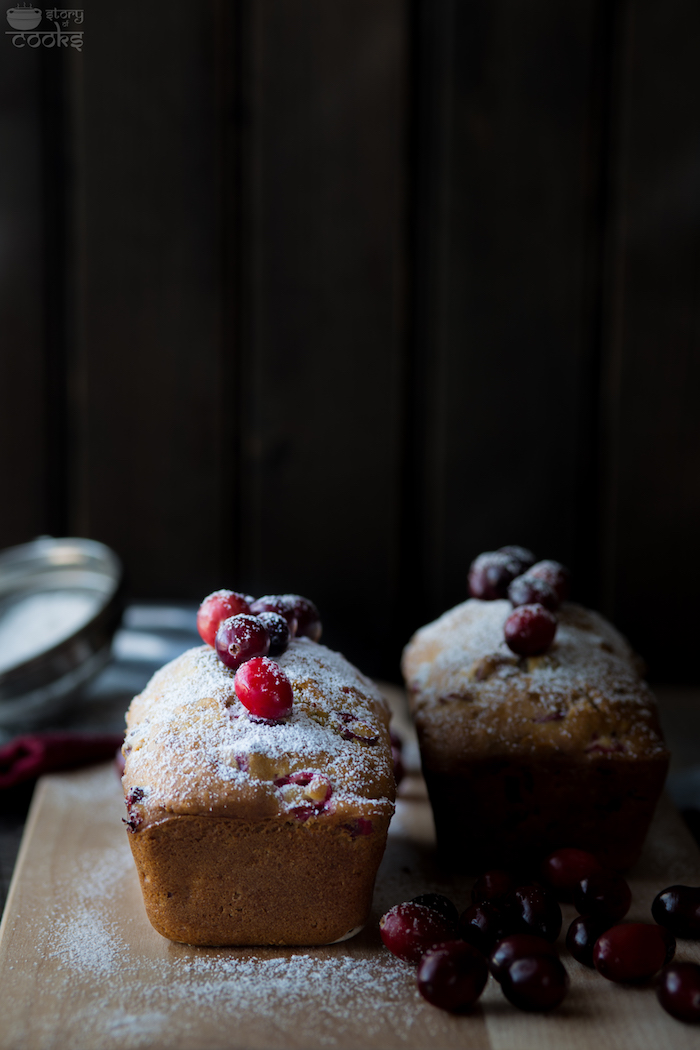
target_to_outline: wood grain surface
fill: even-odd
[[[377,925],[380,915],[392,905],[425,890],[448,892],[462,909],[468,904],[470,881],[447,877],[434,866],[432,818],[420,778],[405,780],[378,881],[371,922],[355,940],[319,949],[196,949],[166,941],[147,922],[122,820],[121,787],[111,765],[44,778],[38,786],[0,933],[0,1046],[1,1050],[95,1049],[210,1050],[221,1047],[278,1050],[285,1048],[498,1048],[502,1050],[585,1050],[602,1045],[619,1050],[697,1047],[697,1032],[663,1013],[651,988],[616,987],[562,953],[573,984],[563,1007],[551,1015],[526,1015],[509,1006],[491,977],[477,1009],[469,1016],[453,1017],[427,1005],[416,992],[414,968],[395,959],[380,944]],[[657,815],[643,859],[629,876],[635,899],[629,919],[648,920],[650,902],[661,887],[678,882],[700,883],[700,853],[674,810],[665,802]],[[677,958],[700,961],[698,944],[680,941]],[[565,905],[564,930],[574,911]]]

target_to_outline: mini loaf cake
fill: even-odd
[[[637,859],[666,775],[669,756],[662,737],[653,696],[640,675],[635,657],[627,642],[601,615],[569,602],[559,608],[556,637],[545,653],[520,657],[505,644],[504,625],[513,612],[510,601],[471,598],[417,632],[404,651],[403,668],[420,743],[423,770],[433,808],[440,850],[449,864],[467,870],[540,858],[563,845],[587,849],[612,866],[624,870]]]
[[[147,915],[156,930],[172,940],[199,945],[320,945],[346,938],[365,923],[393,809],[394,787],[387,706],[371,682],[340,656],[306,637],[293,639],[277,661],[293,686],[293,712],[277,722],[255,720],[235,696],[232,671],[221,663],[211,646],[192,649],[160,670],[131,705],[127,717],[124,784],[130,843],[139,873]]]

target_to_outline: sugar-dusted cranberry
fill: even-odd
[[[238,614],[220,622],[215,639],[215,644],[218,657],[228,668],[235,669],[249,659],[268,655],[270,645],[270,637],[264,625],[256,615]]]
[[[294,614],[297,621],[297,637],[307,637],[316,642],[320,641],[322,633],[322,625],[318,609],[312,601],[300,595],[293,594],[284,596],[291,600]]]
[[[593,914],[612,923],[617,922],[625,916],[629,910],[632,898],[630,887],[623,877],[615,872],[601,871],[592,874],[581,880],[573,893],[573,903],[581,915]]]
[[[269,636],[270,641],[269,656],[276,656],[281,654],[287,649],[290,637],[290,630],[288,620],[278,613],[268,611],[258,614],[258,618],[265,628]]]
[[[456,929],[459,919],[459,913],[455,905],[449,898],[442,894],[436,893],[424,893],[412,899],[412,903],[417,903],[435,910],[449,922],[453,923]]]
[[[223,589],[212,593],[204,599],[199,608],[197,615],[197,629],[204,642],[213,647],[215,643],[215,637],[219,626],[222,621],[238,614],[250,612],[250,604],[253,600],[251,597],[238,592]]]
[[[637,982],[646,980],[659,971],[664,965],[667,957],[668,947],[664,929],[656,925],[644,923],[629,923],[616,925],[607,930],[598,939],[593,950],[593,959],[595,967],[602,976],[616,983]]]
[[[651,911],[656,922],[671,931],[675,936],[683,938],[700,938],[700,887],[692,887],[681,885],[674,885],[660,892],[654,900]]]
[[[499,906],[499,902],[492,902],[487,901],[469,906],[460,916],[458,928],[459,936],[487,956],[491,953],[496,944],[505,937],[514,932],[514,927],[511,917]]]
[[[394,954],[406,962],[417,964],[426,951],[438,944],[455,939],[455,927],[438,912],[419,903],[409,901],[396,906],[382,916],[379,926],[381,939],[386,947]]]
[[[291,637],[296,635],[298,626],[293,603],[291,596],[285,595],[266,595],[262,597],[254,600],[251,604],[251,613],[257,616],[265,612],[273,612],[284,617],[287,621]]]
[[[553,893],[537,883],[517,887],[503,902],[513,920],[515,932],[527,933],[554,942],[558,937],[562,924],[562,915],[560,907]]]
[[[678,1020],[688,1023],[700,1023],[700,965],[692,962],[680,962],[668,966],[658,975],[656,992],[658,1000],[664,1010]]]
[[[525,574],[515,578],[509,585],[507,595],[514,607],[539,603],[549,610],[554,612],[559,608],[560,602],[556,591],[545,581],[531,575]]]
[[[488,968],[483,955],[470,945],[462,941],[456,940],[441,945],[426,952],[421,959],[417,976],[418,990],[427,1001],[438,1008],[451,1012],[459,1013],[470,1009],[482,993],[488,977]]]
[[[593,955],[593,950],[598,939],[611,925],[610,921],[598,917],[594,915],[579,915],[572,922],[567,932],[566,945],[572,956],[580,963],[590,968],[594,968]]]
[[[593,854],[577,848],[563,848],[553,852],[542,862],[541,873],[544,880],[555,892],[561,900],[570,901],[574,890],[581,879],[585,878],[602,870],[601,864]]]
[[[535,655],[545,652],[553,641],[556,633],[557,623],[555,616],[540,603],[518,606],[506,620],[504,627],[505,640],[509,648],[517,654],[526,656]]]
[[[569,593],[570,579],[570,574],[568,569],[560,563],[552,560],[542,560],[528,569],[528,574],[543,580],[551,586],[557,594],[560,602],[566,601]]]
[[[542,938],[527,934],[515,934],[505,938],[497,944],[489,960],[489,968],[495,979],[499,982],[505,972],[516,959],[541,955],[546,955],[558,958],[558,953],[556,947],[548,941]]]
[[[472,562],[468,576],[469,593],[472,597],[484,600],[494,600],[506,597],[508,585],[521,571],[519,561],[510,555],[500,552],[486,552],[481,554]]]
[[[526,572],[536,562],[536,558],[532,551],[519,545],[507,545],[498,549],[497,553],[502,553],[508,555],[513,558],[518,562],[521,574]]]
[[[239,667],[234,678],[234,689],[239,700],[254,717],[267,720],[276,721],[284,718],[291,713],[293,704],[293,692],[291,684],[281,667],[274,661],[267,657],[251,658]]]
[[[569,985],[569,979],[565,969],[560,960],[552,956],[540,955],[516,959],[501,976],[501,987],[507,999],[519,1009],[530,1012],[545,1012],[556,1008],[566,996]]]
[[[511,873],[501,869],[492,869],[483,873],[475,882],[471,894],[473,903],[479,903],[485,901],[495,901],[514,890],[518,884],[515,878]]]

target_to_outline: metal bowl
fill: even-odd
[[[69,697],[96,675],[109,659],[112,639],[121,619],[123,604],[123,570],[120,560],[110,548],[99,542],[80,538],[41,537],[31,542],[0,552],[0,631],[5,627],[4,656],[0,673],[0,727],[22,726],[52,719],[66,707]],[[72,622],[65,620],[65,630],[52,624],[52,635],[47,632],[45,648],[41,648],[41,623],[37,627],[34,649],[31,653],[18,649],[17,662],[13,661],[8,625],[30,609],[41,606],[41,596],[46,598],[46,606],[52,605],[60,619],[60,601],[68,610],[72,606]],[[82,607],[84,614],[76,618]]]

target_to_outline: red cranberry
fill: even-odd
[[[251,658],[239,667],[234,678],[234,689],[239,700],[254,717],[277,722],[291,713],[293,704],[293,692],[291,684],[281,667],[274,661],[267,657]]]
[[[516,560],[519,565],[521,574],[526,572],[536,561],[535,555],[528,549],[518,545],[507,545],[498,549],[497,553],[502,553],[508,555]]]
[[[550,585],[556,592],[560,602],[566,601],[569,593],[570,577],[569,570],[559,562],[548,560],[543,560],[532,566],[528,571],[528,575],[541,579]]]
[[[643,981],[651,977],[663,967],[666,959],[668,947],[664,931],[660,926],[644,923],[630,923],[613,926],[601,935],[596,942],[593,953],[594,966],[602,976],[616,983],[635,982]]]
[[[291,599],[295,616],[297,620],[297,636],[309,637],[312,641],[319,642],[322,634],[322,625],[318,609],[312,601],[300,595],[293,594],[284,596]]]
[[[235,669],[253,657],[267,656],[270,645],[270,638],[264,625],[255,615],[239,614],[221,622],[216,634],[215,643],[218,657],[228,668]]]
[[[569,979],[565,969],[560,960],[551,956],[540,955],[516,959],[503,974],[501,980],[501,987],[506,997],[513,1005],[522,1010],[545,1012],[555,1008],[562,1002],[568,991]]]
[[[475,947],[486,956],[490,954],[497,943],[514,931],[512,920],[497,903],[487,901],[471,905],[460,915],[458,930],[460,937]]]
[[[580,880],[594,873],[602,871],[602,866],[594,855],[584,850],[573,848],[562,848],[549,855],[542,864],[541,871],[542,876],[547,883],[557,894],[560,899],[570,901],[573,892]]]
[[[652,905],[652,915],[656,922],[671,931],[675,936],[683,938],[700,938],[700,888],[680,885],[674,885],[660,892],[656,897]]]
[[[680,1021],[691,1023],[700,1022],[700,964],[689,962],[680,962],[667,967],[660,974],[657,983],[657,998],[664,1010]]]
[[[625,916],[629,910],[632,898],[630,887],[623,877],[613,872],[602,871],[594,873],[580,881],[573,894],[573,902],[579,914],[593,914],[612,923],[617,922]]]
[[[520,655],[535,655],[545,652],[553,642],[557,626],[557,621],[553,614],[541,604],[521,605],[514,610],[505,622],[504,630],[506,643],[512,651]]]
[[[516,888],[506,899],[504,903],[513,919],[517,932],[530,934],[552,942],[556,941],[562,926],[562,914],[558,903],[552,893],[536,883]]]
[[[424,893],[412,899],[411,903],[416,903],[431,908],[442,916],[447,921],[453,924],[456,930],[459,919],[459,913],[453,902],[447,896],[437,893]]]
[[[393,746],[391,747],[394,777],[396,786],[400,785],[406,774],[401,751]]]
[[[433,909],[417,903],[410,901],[395,906],[381,918],[379,925],[381,938],[385,946],[398,957],[407,962],[417,964],[426,951],[438,944],[454,939],[455,933],[454,925]]]
[[[505,972],[516,959],[541,955],[546,955],[558,958],[558,953],[556,947],[548,941],[542,938],[526,934],[516,934],[505,938],[498,943],[489,960],[489,968],[495,979],[499,982]]]
[[[517,885],[515,878],[509,872],[499,869],[493,869],[483,873],[476,881],[471,894],[473,903],[480,903],[484,901],[495,901],[514,890]]]
[[[277,613],[268,611],[258,614],[258,618],[265,628],[269,636],[270,641],[269,656],[275,656],[280,655],[287,649],[290,638],[290,630],[288,622],[284,617]]]
[[[251,612],[257,616],[265,612],[274,612],[284,617],[287,621],[289,628],[290,636],[295,636],[297,631],[297,622],[291,598],[286,595],[266,595],[251,602]]]
[[[510,555],[499,552],[487,552],[481,554],[472,562],[468,576],[469,593],[472,597],[484,600],[494,600],[506,597],[508,585],[520,572],[520,563]]]
[[[609,928],[610,922],[592,915],[579,916],[574,919],[569,928],[566,937],[566,945],[572,956],[580,963],[590,968],[594,968],[593,951],[598,938]]]
[[[222,621],[240,613],[249,613],[252,597],[244,595],[238,592],[223,589],[212,593],[204,599],[199,608],[197,615],[197,629],[204,642],[213,647],[215,643],[215,637],[219,626]]]
[[[553,613],[559,608],[560,602],[555,590],[545,581],[526,574],[517,577],[509,584],[507,595],[513,606],[518,607],[525,605],[536,604],[542,605]]]
[[[482,993],[488,977],[488,969],[485,959],[476,949],[462,941],[457,940],[446,943],[425,953],[420,962],[417,977],[419,993],[431,1004],[441,1009],[456,1013],[463,1012],[472,1007]]]

